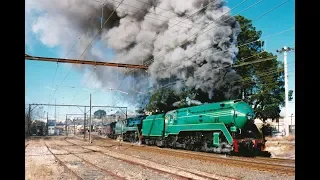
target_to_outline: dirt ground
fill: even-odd
[[[62,166],[56,161],[54,157],[49,151],[43,144],[43,141],[40,139],[34,139],[32,140],[26,140],[25,142],[26,146],[25,155],[25,179],[28,180],[51,180],[64,179],[68,179],[72,180],[77,178],[72,177],[70,173]]]
[[[140,180],[151,179],[162,180],[191,178],[192,179],[208,179],[202,177],[220,177],[218,179],[241,179],[245,180],[266,179],[278,179],[289,180],[294,179],[294,176],[287,176],[274,173],[252,170],[245,170],[241,167],[223,166],[218,163],[201,161],[190,158],[186,158],[182,159],[178,157],[170,156],[166,153],[139,151],[129,147],[125,147],[111,146],[107,143],[112,140],[101,139],[102,146],[98,145],[101,141],[93,140],[96,142],[91,144],[81,138],[50,137],[52,138],[37,138],[25,141],[26,145],[25,153],[26,171],[26,179],[42,179],[78,179],[76,178],[97,180],[104,179],[125,179]],[[283,148],[269,140],[270,145],[266,148]],[[57,158],[63,162],[64,166],[60,165],[51,153],[54,153]]]
[[[267,142],[266,143],[266,151],[268,151],[271,153],[271,157],[274,158],[280,158],[291,159],[295,159],[295,136],[290,136],[286,137],[280,137],[266,138]]]

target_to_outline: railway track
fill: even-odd
[[[162,148],[150,146],[146,146],[147,148],[160,149],[164,151],[177,152],[184,153],[192,155],[197,155],[201,156],[217,158],[221,158],[225,159],[225,157],[231,158],[235,160],[245,161],[250,162],[255,162],[273,165],[271,164],[279,165],[279,164],[287,166],[295,166],[295,161],[290,159],[281,159],[269,158],[257,157],[253,158],[234,156],[225,156],[218,154],[211,153],[199,152],[184,150],[178,150],[174,149]]]
[[[255,158],[260,161],[273,162],[277,163],[290,164],[295,165],[295,160],[291,159],[287,159],[273,158],[257,157]]]
[[[48,150],[54,157],[56,160],[57,162],[58,160],[59,164],[63,166],[65,170],[69,171],[71,174],[79,180],[84,180],[73,171],[62,161],[53,153],[45,142],[44,140],[43,142],[44,144]]]
[[[68,152],[66,155],[73,155],[80,159],[84,162],[102,171],[106,174],[110,176],[115,179],[122,180],[126,178],[119,176],[116,174],[112,172],[98,166],[97,166],[94,164],[82,158],[78,155],[76,155],[81,153],[74,153],[70,151],[62,146],[55,143],[55,141],[53,141],[57,147],[61,148]],[[91,150],[90,152],[83,152],[80,154],[86,153],[90,153],[95,152]],[[74,146],[73,144],[72,146]]]
[[[89,163],[96,167],[97,168],[104,170],[106,169],[103,169],[93,164],[82,158],[78,156],[76,157],[78,157],[82,160],[87,163]],[[100,152],[93,150],[81,147],[82,146],[76,145],[75,144],[72,146],[77,146],[82,148],[84,149],[91,150],[91,153],[100,153]],[[64,146],[59,145],[57,145],[63,149],[66,149],[64,150],[68,151],[69,154],[76,154],[69,151],[65,148],[62,147]],[[123,161],[134,165],[139,165],[139,164],[131,162],[132,161]],[[153,170],[157,170],[156,171],[161,173],[165,173],[166,172],[162,172],[153,168],[146,167]],[[187,179],[189,178],[182,177],[177,178],[180,179]],[[170,174],[175,176],[177,175],[174,174]],[[126,178],[122,177],[120,178],[124,179]],[[104,155],[107,155],[105,154],[101,153]],[[121,158],[120,160],[122,160]]]
[[[107,170],[99,168],[99,167],[85,160],[74,153],[69,152],[65,154],[57,154],[53,153],[47,144],[45,142],[45,145],[50,152],[61,165],[62,165],[78,179],[103,179],[125,179],[112,173],[107,171]],[[69,155],[74,156],[80,159],[83,162],[75,161],[67,161],[65,162],[56,156],[67,156]],[[74,164],[80,165],[80,169],[79,171],[78,169],[78,173],[67,166],[68,163],[70,167],[71,166],[74,166]],[[82,173],[79,173],[80,170]],[[84,164],[81,163],[84,162]],[[78,167],[77,170],[79,167],[78,165]]]
[[[289,166],[295,166],[295,160],[291,159],[270,158],[262,157],[245,157],[230,155],[231,156],[228,155],[227,157],[238,160],[252,162],[256,162],[266,164],[274,164],[278,165],[281,164]],[[160,150],[165,151],[184,153],[192,155],[199,155],[208,157],[221,158],[225,159],[225,157],[224,155],[212,153],[202,152],[191,151],[182,149],[176,149],[164,148],[160,148],[156,146],[150,146],[142,145],[138,145],[126,142],[122,142],[122,144],[125,144],[129,146],[143,147],[146,148],[156,149]],[[113,146],[118,145],[118,142],[112,142],[113,144]],[[109,140],[112,141],[114,140]]]
[[[123,141],[122,146],[126,146],[139,151],[146,151],[151,152],[168,155],[177,157],[186,158],[205,161],[224,164],[249,169],[263,171],[288,175],[295,175],[295,167],[291,165],[275,164],[281,162],[291,163],[294,161],[290,160],[280,159],[270,160],[273,158],[259,158],[254,160],[254,158],[250,159],[244,159],[236,157],[227,158],[211,154],[198,152],[194,152],[183,150],[178,150],[148,146],[140,146],[124,142]],[[115,146],[119,146],[119,143],[112,140],[108,140],[108,144]]]
[[[286,159],[276,158],[258,157],[242,157],[231,155],[227,157],[232,157],[233,159],[237,159],[245,161],[251,161],[249,162],[255,161],[260,163],[271,164],[279,164],[279,163],[292,166],[295,166],[295,160],[293,159]],[[122,144],[126,144],[130,145],[139,146],[139,147],[143,146],[147,148],[151,148],[160,149],[166,151],[176,151],[191,154],[207,156],[212,157],[212,156],[215,157],[221,158],[222,155],[218,154],[202,152],[198,152],[180,149],[161,148],[154,146],[138,145],[127,142],[122,142]],[[92,135],[99,139],[112,141],[114,140],[102,138],[96,135]]]
[[[129,156],[130,158],[122,157],[124,156],[128,156],[128,155],[121,154],[118,156],[114,154],[112,156],[110,153],[106,154],[105,152],[97,150],[93,150],[95,152],[115,158],[124,161],[133,165],[137,165],[141,166],[145,168],[151,169],[157,172],[162,173],[167,173],[177,177],[179,179],[208,179],[212,180],[219,179],[230,179],[237,180],[236,178],[232,178],[219,176],[208,173],[198,172],[192,172],[189,170],[184,169],[167,165],[160,164],[157,162],[152,162],[158,164],[156,165],[161,165],[168,168],[169,167],[175,171],[169,171],[165,168],[156,168],[152,166],[148,165],[150,163],[145,163],[142,161],[147,161],[140,158],[139,157],[139,162],[134,160],[128,160],[136,157]],[[66,141],[73,145],[78,146],[84,149],[91,150],[93,149],[88,148],[85,146],[71,142],[67,140],[64,141]],[[151,160],[146,160],[149,161]]]

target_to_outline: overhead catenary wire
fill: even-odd
[[[275,68],[271,68],[267,70],[267,72],[257,74],[255,74],[260,76],[261,75],[263,76],[268,74],[269,73],[271,72],[269,70],[274,69],[272,72],[273,73],[278,73],[279,69],[280,70],[284,68],[273,69]],[[167,84],[155,89],[156,90],[169,86],[169,85],[177,83],[178,82],[185,81],[187,80],[178,80]],[[240,77],[243,78],[234,82],[239,82],[245,80],[251,80],[252,76],[248,76],[250,77]]]
[[[203,32],[199,33],[199,32],[203,30],[201,30],[197,32],[192,34],[192,35],[187,37],[185,41],[178,46],[182,46],[188,43],[191,40],[188,40],[189,38],[194,36],[199,37],[201,35],[202,35],[215,27],[214,25],[213,27],[212,27],[207,30],[204,29]],[[273,8],[262,15],[261,15],[257,18],[254,20],[252,21],[255,21],[261,18],[272,11],[276,9],[285,3],[289,1],[290,0],[287,0]],[[157,57],[165,54],[169,52],[165,52],[159,55],[156,55],[151,59],[145,62],[147,62],[148,63],[152,61]],[[210,23],[205,27],[207,27],[211,24],[214,22]],[[176,49],[174,48],[179,47],[177,46],[173,48],[170,49]],[[225,20],[223,21],[225,21],[231,18],[231,17]],[[236,14],[240,14],[241,10],[239,13]],[[218,19],[221,17],[222,17],[221,15]],[[244,9],[246,10],[249,8]],[[243,9],[242,12],[244,11]],[[245,43],[244,45],[246,45]]]
[[[273,74],[277,73],[281,73],[283,71],[283,67],[282,69],[276,69],[272,71],[269,71],[270,70],[275,68],[271,68],[267,70],[268,72],[260,73],[255,75],[259,75],[260,78],[269,76],[273,76]],[[250,78],[252,78],[251,76],[249,77],[242,77],[242,79],[238,80],[233,82],[233,84],[237,82],[241,82],[242,84],[243,85],[248,84],[253,82],[249,82],[246,81],[254,81]],[[272,83],[265,83],[263,84],[259,84],[261,85],[265,85],[270,84]],[[159,89],[164,88],[165,86],[161,87],[156,89]],[[119,97],[118,100],[122,98],[122,99],[125,97]],[[291,72],[293,71],[288,71]],[[248,82],[246,83],[243,82]],[[274,82],[277,83],[279,82]],[[149,91],[150,92],[153,90]],[[145,92],[144,94],[146,94]],[[256,81],[255,82],[256,84]]]
[[[111,17],[115,12],[117,9],[121,4],[124,0],[122,0],[112,12],[103,24],[102,26],[96,34],[92,40],[88,45],[80,56],[79,58],[79,60],[82,56],[90,46],[98,35],[102,29],[103,29],[105,25]],[[81,89],[80,89],[76,95],[79,93],[86,84],[87,82],[91,77],[95,71],[96,70],[96,66],[87,80],[83,85]],[[71,100],[73,101],[76,96],[73,96],[75,97]],[[69,109],[70,111],[70,106]]]
[[[242,64],[231,66],[233,67],[237,67],[245,65],[254,64],[260,62],[261,62],[269,60],[275,59],[278,57],[274,57],[272,58],[258,59],[259,60],[244,63],[240,63]],[[126,76],[125,76],[121,82],[120,86],[118,87],[120,87],[122,83]],[[98,92],[99,91],[101,90],[99,90],[94,93],[94,94]],[[173,84],[177,83],[175,82],[171,83]],[[165,87],[168,85],[163,86]],[[85,100],[84,98],[83,102]],[[114,97],[113,100],[114,102]],[[259,52],[258,54],[260,54]],[[246,57],[245,59],[247,59]],[[181,79],[180,81],[182,81]]]
[[[277,69],[271,68],[265,71],[267,71],[267,72],[256,74],[257,75],[260,77],[266,76],[272,74],[282,72],[281,70],[280,72],[281,68]],[[251,77],[241,77],[241,79],[233,82],[233,83],[238,82],[245,82],[251,80],[249,81],[253,80],[251,78],[253,77],[249,76]],[[180,80],[176,81],[175,81],[171,83],[169,83],[165,85],[155,89],[156,90],[167,87],[168,86],[172,84],[174,84],[179,81],[184,81],[186,80]],[[106,88],[102,88],[104,89],[101,89],[93,93],[92,95],[97,93]],[[139,93],[143,94],[147,94],[147,93],[152,91],[152,90],[144,93],[142,92]],[[85,98],[85,99],[80,102],[82,102],[87,99],[89,98]],[[289,66],[289,64],[290,64],[292,63],[288,63],[288,68],[289,67],[292,65]],[[272,69],[273,69],[273,71],[268,71]]]
[[[198,10],[197,10],[190,15],[186,17],[182,20],[178,20],[180,21],[178,22],[177,23],[173,25],[168,27],[167,31],[180,23],[181,23],[192,16],[196,14],[205,8],[209,5],[211,4],[209,2],[208,4]],[[227,12],[225,14],[229,12],[242,4],[246,1],[248,0],[244,0],[237,5],[231,9]],[[136,48],[140,46],[140,45],[144,45],[144,42],[140,43],[142,44],[139,44],[131,49],[131,51]],[[161,35],[163,34],[160,33],[156,35],[151,41],[155,40],[155,39]],[[158,20],[163,21],[163,20],[156,18],[147,16],[149,17],[147,18],[150,18]],[[176,18],[174,17],[170,18],[169,19],[169,20],[173,18]],[[120,6],[120,9],[124,9],[126,8],[121,8]],[[144,9],[140,9],[141,10],[145,11]],[[264,0],[260,0],[259,2],[260,2]],[[131,10],[125,9],[128,11],[129,11]],[[135,8],[139,9],[136,6]],[[220,16],[221,17],[224,15]],[[99,0],[98,2],[100,2]],[[115,2],[117,2],[116,0]],[[156,15],[158,15],[157,13]],[[183,25],[182,27],[184,27]]]
[[[169,12],[176,14],[173,10],[162,8],[160,7],[156,7],[156,8]],[[151,6],[153,5],[146,2],[144,2],[140,0],[135,0],[137,1]]]
[[[224,15],[230,12],[234,9],[236,8],[245,2],[247,0],[244,0],[232,8],[228,11],[226,12],[222,15],[217,18],[218,19],[220,19]],[[167,31],[176,25],[182,22],[188,18],[186,18],[182,20],[178,23],[174,25],[169,27],[167,30]],[[160,33],[151,40],[154,40],[163,34]],[[201,9],[197,11],[190,16],[192,16],[201,11],[204,8],[201,8]],[[143,45],[144,43],[144,42],[138,45],[133,48],[134,49],[140,45]],[[207,25],[207,26],[214,22],[213,20],[212,22]],[[210,4],[209,2],[207,6],[204,6],[206,7]],[[251,4],[250,8],[253,7]],[[258,1],[260,2],[263,0]],[[246,11],[248,9],[247,7]]]
[[[57,90],[58,90],[60,86],[68,76],[73,68],[74,68],[75,64],[73,64],[73,65],[68,72],[61,82],[57,87],[53,94],[52,99],[48,102],[50,103],[53,99]],[[66,59],[67,57],[72,50],[76,45],[78,42],[82,37],[90,28],[89,26],[88,29],[81,34],[77,40],[73,45],[69,51],[67,53],[65,57]],[[89,23],[91,24],[92,20],[96,17],[94,16],[93,16],[90,21]],[[79,60],[81,58],[83,54],[87,49],[85,49],[85,50],[78,59]],[[105,0],[106,3],[107,0]],[[97,33],[98,34],[100,31]]]
[[[257,40],[252,41],[247,43],[236,46],[236,47],[240,47],[246,45],[256,42],[260,40],[265,40],[267,39],[275,36],[275,34],[268,36],[265,38],[261,38]],[[211,49],[212,47],[213,46],[209,46],[209,47],[202,50],[196,53],[190,57],[186,59],[190,59],[193,58],[193,57],[198,55],[207,50]],[[212,54],[213,55],[217,53],[225,52],[229,50],[225,50],[223,51],[219,51]],[[281,31],[281,33],[276,33],[276,35],[278,35],[288,31],[289,30],[284,30],[286,31]],[[255,56],[261,53],[266,52],[268,51],[262,51],[257,54],[253,56]],[[158,71],[164,70],[166,68],[161,68],[163,69],[158,69]],[[244,59],[248,59],[251,57],[248,57]],[[288,29],[291,30],[295,28],[293,28]],[[232,66],[236,66],[238,65],[234,65]]]
[[[90,79],[94,73],[96,69],[96,66],[94,69],[90,74],[85,82],[79,90],[75,95],[71,101],[72,102],[73,102],[75,98],[85,86],[86,84]]]
[[[172,82],[157,88],[155,90],[161,89],[172,85],[177,83],[178,82],[187,81],[185,80],[179,80]],[[271,72],[269,72],[261,73],[260,76],[262,76],[262,77],[270,74],[271,73],[278,73],[284,71],[282,69],[281,71],[278,69],[276,70],[275,70]],[[239,79],[241,80],[233,81],[233,83],[238,82],[240,82],[244,79]],[[247,80],[251,80],[250,78],[253,78],[251,77],[246,77],[249,78],[249,79]],[[256,75],[258,75],[257,73]]]
[[[262,38],[255,40],[252,41],[241,45],[242,46],[237,46],[239,47],[244,46],[250,44],[254,42],[261,41],[261,39],[267,39],[280,34],[284,33],[288,31],[294,30],[296,28],[290,28],[288,29],[287,29],[283,31],[273,34],[264,38]]]
[[[167,20],[151,17],[152,16],[148,16],[146,17],[150,17],[160,21],[167,21],[176,17],[169,17],[157,14],[158,13],[151,12],[145,9],[142,9],[132,5],[124,3],[121,4],[132,8],[137,9],[137,11],[133,11],[133,10],[127,8],[119,7],[119,9],[123,9],[130,12],[136,13],[136,14],[142,11],[148,12],[148,13],[156,15],[166,19]],[[118,2],[120,1],[112,0],[110,1]],[[103,2],[98,1],[101,3]],[[177,21],[179,20],[174,20]],[[191,25],[190,23],[189,25]],[[183,25],[182,27],[184,27]]]
[[[138,8],[129,4],[123,3],[122,2],[123,5],[137,9],[140,11],[142,11],[149,12],[147,13],[158,15],[156,16],[160,17],[168,19],[172,19],[176,17],[169,17],[155,13],[144,9]],[[111,0],[111,1],[118,2],[120,1],[115,0]],[[178,20],[173,20],[176,21],[180,21]],[[207,6],[206,4],[205,8]],[[243,0],[245,1],[247,0]],[[203,9],[202,7],[201,9]],[[192,25],[191,23],[190,25]]]
[[[54,85],[55,80],[57,73],[57,71],[59,66],[58,61],[56,65],[54,77],[52,81],[52,88]],[[49,99],[50,101],[50,94],[49,92],[48,101],[49,101],[48,104],[50,103]],[[51,106],[49,106],[48,111],[50,111]]]
[[[31,102],[36,102],[34,101],[28,96],[26,92],[25,93],[25,97],[26,95],[27,99],[28,97]]]
[[[263,51],[259,52],[258,53],[248,57],[239,59],[240,62],[244,62],[246,60],[256,56],[260,55],[265,52],[267,51],[261,50]]]
[[[255,84],[258,81],[250,79],[253,77],[247,77],[236,81],[232,81],[228,83],[233,83],[233,85],[237,82],[241,82],[242,85],[251,84],[253,80]],[[276,73],[280,73],[284,70],[279,69],[275,69],[277,70],[274,70],[267,72],[257,74],[260,78],[265,77],[272,76]],[[157,89],[153,89],[156,90],[161,89],[167,87],[169,85],[174,84],[178,81],[174,81],[176,82],[170,83],[168,84],[159,88],[159,86]],[[273,84],[271,83],[266,83],[262,84],[258,84],[260,85],[264,85]],[[118,100],[124,99],[124,96],[120,97],[119,96]],[[276,83],[280,83],[278,82],[273,82]],[[269,69],[273,69],[275,68],[271,68]],[[251,81],[249,82],[246,81]],[[150,92],[153,90],[149,91]],[[231,84],[230,86],[232,86]],[[145,94],[147,94],[146,92]]]

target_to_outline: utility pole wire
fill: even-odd
[[[283,68],[281,68],[277,69],[271,68],[265,71],[268,71],[266,72],[257,74],[255,74],[261,78],[262,77],[273,75],[273,74],[278,73],[283,71]],[[241,77],[241,79],[239,80],[233,81],[229,81],[233,83],[239,82],[243,82],[241,83],[248,81],[252,81],[251,76],[249,77]],[[184,81],[186,80],[178,80],[173,82],[172,82],[157,88],[155,90],[161,89],[169,86],[178,82]],[[143,93],[141,92],[139,93],[143,94],[147,94],[148,92]],[[97,90],[95,93],[92,94],[94,94],[98,92]],[[151,91],[153,90],[149,91],[149,92],[153,92]],[[269,70],[274,69],[271,71]],[[84,98],[83,102],[85,100]],[[88,99],[87,97],[86,99]]]
[[[207,50],[209,50],[213,47],[211,46],[209,46],[209,47],[198,52],[191,56],[192,57],[190,57],[186,59],[190,59],[198,55]],[[277,35],[281,34],[288,31],[289,30],[284,30],[286,31],[280,31],[282,32],[278,33],[268,36],[265,38],[260,38],[265,40],[266,40],[266,39],[274,36]],[[256,40],[243,44],[236,46],[239,47],[253,43],[258,41],[262,41],[259,39],[257,40]],[[227,50],[223,50],[225,51],[221,51],[213,53],[211,54],[213,55],[217,53],[229,51]],[[158,71],[165,70],[165,68],[161,68],[163,69],[158,69]],[[263,51],[261,52],[257,54],[259,54],[263,52],[265,52],[267,51]],[[295,28],[290,28],[292,29],[288,29],[291,30]],[[246,59],[250,58],[248,57],[249,58],[244,58]]]

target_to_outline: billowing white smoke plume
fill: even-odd
[[[61,56],[68,54],[68,58],[77,58],[93,60],[105,60],[108,48],[114,50],[115,56],[109,61],[135,64],[152,63],[148,70],[149,76],[142,70],[138,70],[123,82],[120,89],[130,93],[146,92],[150,81],[157,87],[179,80],[178,82],[169,87],[178,90],[182,87],[197,88],[209,93],[210,98],[214,93],[216,89],[221,89],[231,79],[237,79],[237,74],[232,71],[226,71],[224,67],[232,64],[238,50],[235,45],[237,35],[240,30],[239,25],[229,13],[229,8],[224,5],[224,0],[126,0],[116,9],[122,0],[26,0],[26,10],[27,24],[33,33],[37,35],[41,42],[49,47],[62,46],[64,51]],[[110,88],[118,88],[127,69],[107,67],[97,67],[93,79],[98,80],[103,87]],[[92,44],[82,56],[82,54],[101,27],[101,17],[103,13],[103,21],[109,19]],[[236,87],[230,87],[225,93],[229,95]],[[73,45],[81,35],[81,38],[71,52],[69,52]],[[115,12],[111,17],[110,15],[115,8]],[[35,20],[29,17],[36,17]]]

